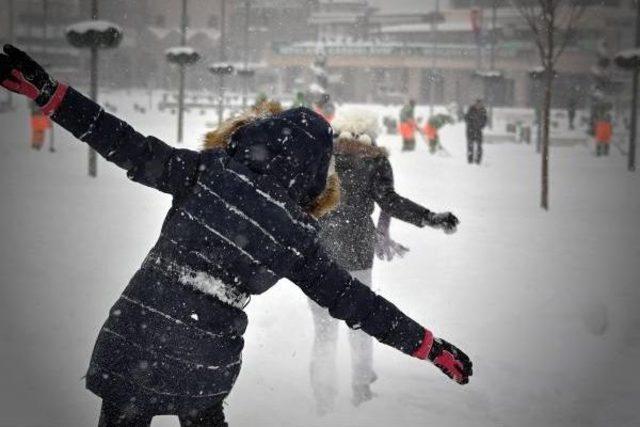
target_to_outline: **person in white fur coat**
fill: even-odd
[[[366,110],[354,109],[338,113],[332,123],[334,130],[334,151],[335,169],[341,181],[341,199],[339,207],[320,221],[321,229],[320,237],[322,246],[338,264],[367,286],[371,286],[374,253],[383,259],[391,260],[395,255],[403,256],[408,249],[394,242],[389,236],[390,217],[394,217],[420,227],[427,225],[450,232],[454,232],[459,220],[449,212],[437,214],[422,206],[398,195],[394,190],[393,174],[387,151],[375,145],[379,127],[377,114]],[[335,365],[338,325],[325,310],[314,303],[310,303],[316,331],[312,352],[311,371],[311,382],[319,413],[324,414],[332,409],[337,393],[335,375]],[[372,398],[371,384],[377,378],[372,366],[372,340],[359,330],[350,330],[349,335],[352,357],[352,402],[356,406]],[[377,229],[371,217],[376,203],[382,209]]]

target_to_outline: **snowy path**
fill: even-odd
[[[486,146],[486,164],[479,167],[464,163],[463,129],[458,126],[443,131],[443,141],[454,157],[430,157],[422,144],[414,154],[401,153],[393,136],[382,139],[390,149],[399,192],[436,210],[452,209],[463,221],[458,234],[450,236],[393,222],[392,236],[412,249],[403,260],[375,264],[374,287],[409,314],[467,351],[474,361],[475,376],[466,388],[451,383],[433,367],[378,344],[375,348],[375,366],[380,379],[373,385],[378,398],[356,409],[349,404],[349,356],[344,333],[340,346],[341,402],[333,414],[316,418],[307,372],[313,328],[306,299],[296,287],[285,281],[251,302],[243,370],[226,409],[231,426],[404,426],[427,425],[458,426],[632,426],[640,422],[634,407],[640,399],[640,375],[633,370],[640,353],[640,226],[640,176],[627,173],[616,149],[608,159],[595,159],[586,147],[552,149],[551,212],[538,209],[539,161],[530,146],[503,144]],[[129,182],[121,171],[101,160],[98,180],[85,177],[86,148],[57,130],[58,153],[33,152],[27,148],[26,116],[20,112],[0,115],[1,254],[0,323],[0,425],[82,427],[96,424],[99,400],[84,389],[82,380],[95,337],[109,309],[155,240],[169,200],[166,196]],[[115,98],[120,114],[142,131],[172,141],[175,115],[142,116]],[[196,141],[205,129],[205,118],[194,113],[187,121],[187,140]],[[177,420],[160,416],[153,426],[177,426]]]

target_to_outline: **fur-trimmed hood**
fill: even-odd
[[[303,107],[284,110],[278,104],[265,102],[241,115],[222,123],[219,128],[206,134],[204,140],[204,149],[223,149],[233,158],[258,173],[272,176],[287,190],[291,198],[301,205],[312,215],[318,218],[332,210],[339,203],[339,181],[337,176],[327,176],[332,150],[333,130],[329,124],[315,112]]]
[[[362,142],[358,139],[350,138],[352,139],[339,138],[334,141],[334,154],[338,155],[355,156],[371,158],[388,157],[388,152],[385,148]]]
[[[354,108],[339,111],[332,123],[335,131],[335,135],[339,138],[346,139],[357,139],[364,143],[373,143],[376,139],[379,133],[379,119],[378,114],[369,110]]]
[[[353,108],[351,109],[343,110],[337,115],[332,124],[334,128],[335,137],[334,144],[334,154],[341,155],[365,157],[372,158],[387,157],[388,153],[386,149],[376,146],[375,142],[379,132],[378,114],[369,110]]]

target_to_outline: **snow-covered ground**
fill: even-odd
[[[465,163],[464,129],[459,125],[443,129],[442,140],[452,157],[430,156],[422,143],[414,153],[400,153],[398,137],[384,135],[380,141],[390,150],[399,192],[435,210],[451,209],[463,221],[457,234],[450,236],[393,221],[392,236],[412,249],[404,259],[374,265],[374,287],[425,326],[462,347],[473,358],[475,374],[467,387],[455,385],[426,362],[417,361],[379,344],[375,348],[376,398],[356,409],[350,405],[349,356],[345,333],[340,348],[340,402],[334,413],[317,418],[309,382],[309,360],[313,327],[307,300],[295,286],[284,281],[262,296],[254,298],[247,309],[250,319],[242,372],[225,410],[231,426],[511,426],[639,426],[640,377],[635,368],[640,356],[640,176],[627,172],[621,154],[613,148],[609,158],[594,158],[591,146],[553,147],[551,154],[551,211],[538,208],[540,163],[531,146],[512,144],[486,145],[484,165],[470,166]],[[29,150],[26,109],[21,103],[17,111],[0,115],[0,216],[0,277],[0,425],[85,427],[96,424],[100,401],[84,389],[83,379],[94,340],[107,312],[154,242],[170,198],[128,181],[123,172],[101,160],[97,180],[86,177],[86,147],[56,128],[57,153]],[[145,98],[114,94],[104,97],[141,132],[153,134],[169,142],[174,141],[176,116],[167,112],[142,114],[133,110],[134,100],[145,106]],[[214,113],[203,116],[195,111],[186,116],[186,139],[194,149]],[[177,426],[176,418],[158,417],[153,426]]]

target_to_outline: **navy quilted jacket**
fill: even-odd
[[[335,317],[406,353],[411,353],[419,346],[425,330],[383,298],[373,293],[330,260],[318,244],[318,224],[303,208],[324,189],[331,150],[332,132],[329,126],[320,116],[305,108],[292,109],[270,118],[258,120],[236,131],[227,150],[193,151],[173,148],[153,137],[145,137],[71,88],[52,118],[108,160],[125,169],[129,179],[173,195],[173,204],[166,217],[158,240],[112,309],[98,336],[87,375],[87,387],[99,396],[121,407],[135,406],[160,414],[170,414],[208,407],[229,393],[240,370],[243,335],[248,322],[243,309],[250,295],[265,292],[281,278],[288,278]]]

